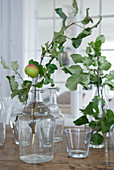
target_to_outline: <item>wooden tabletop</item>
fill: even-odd
[[[0,170],[76,170],[74,169],[79,170],[77,169],[84,170],[114,170],[114,149],[110,143],[108,139],[107,140],[105,148],[101,149],[94,149],[90,148],[89,156],[86,158],[69,158],[67,154],[66,147],[65,139],[64,138],[63,142],[57,143],[55,144],[55,148],[54,159],[51,161],[47,163],[39,164],[29,164],[25,163],[20,160],[19,161],[18,150],[18,144],[17,146],[14,142],[13,135],[9,126],[7,126],[6,136],[6,140],[4,146],[2,147],[0,147]]]

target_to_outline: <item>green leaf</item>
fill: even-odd
[[[86,37],[90,35],[91,35],[91,30],[89,30],[85,28],[77,37],[79,39],[85,38]]]
[[[58,15],[63,19],[63,24],[65,27],[65,22],[67,18],[67,17],[63,11],[62,12],[62,8],[56,8],[55,10]]]
[[[96,125],[96,122],[95,121],[91,121],[89,124],[89,128],[90,127],[93,129],[95,129]]]
[[[106,74],[106,78],[109,80],[114,80],[114,70],[111,70],[107,76]]]
[[[82,74],[83,70],[79,65],[73,65],[68,68],[69,72],[71,72],[73,74],[78,74],[78,75]]]
[[[31,89],[28,88],[25,88],[18,90],[18,95],[20,102],[27,102],[29,90]]]
[[[72,54],[71,56],[74,62],[77,63],[82,63],[83,61],[83,57],[79,54]]]
[[[86,47],[86,53],[90,55],[90,54],[92,51],[91,47],[89,46],[90,47]]]
[[[42,50],[42,55],[46,54],[45,53],[45,47],[41,46]]]
[[[81,117],[74,121],[73,122],[74,124],[78,126],[89,123],[89,122],[86,116],[84,115],[82,116]]]
[[[73,4],[72,5],[74,8],[75,9],[74,16],[76,16],[76,13],[77,15],[79,8],[78,10],[78,6],[76,0],[73,0]]]
[[[82,41],[82,39],[74,38],[72,38],[72,43],[73,47],[77,49],[80,45]]]
[[[100,69],[103,70],[107,71],[108,70],[111,68],[111,63],[107,61],[105,56],[101,56],[99,60],[100,65]]]
[[[67,67],[64,67],[62,70],[67,74],[68,73],[72,75],[72,74]]]
[[[54,73],[55,70],[57,70],[57,66],[54,64],[50,64],[50,66],[49,64],[47,68],[48,72],[49,73],[51,74]]]
[[[46,74],[45,80],[44,83],[46,85],[50,83],[52,87],[54,86],[53,79],[49,76],[51,75]]]
[[[114,124],[114,112],[112,110],[108,109],[107,111],[107,115],[108,121],[112,121],[112,124]]]
[[[87,90],[88,88],[88,86],[90,82],[90,75],[85,73],[84,73],[80,81],[80,84],[82,84],[84,88],[85,87]]]
[[[17,71],[19,67],[18,63],[16,62],[18,61],[12,61],[11,64],[12,69],[15,71]]]
[[[83,65],[87,67],[87,68],[92,65],[92,59],[89,57],[85,57],[87,56],[83,57]]]
[[[37,66],[38,67],[39,67],[39,63],[38,62],[33,60],[32,58],[30,61],[29,59],[29,64],[33,64]]]
[[[76,90],[77,89],[77,85],[78,85],[83,75],[83,72],[81,75],[78,71],[77,74],[75,74],[67,79],[67,84],[66,82],[65,86],[72,91]]]
[[[99,35],[96,39],[96,41],[100,41],[99,40],[103,43],[105,42],[105,36],[103,35]]]
[[[112,81],[108,81],[107,79],[104,83],[104,85],[108,85],[110,88],[110,90],[114,90],[114,82]]]
[[[74,48],[77,48],[81,45],[82,39],[90,35],[91,35],[91,30],[84,29],[76,38],[74,38],[70,39],[72,40],[72,44]]]
[[[22,88],[29,88],[29,90],[32,85],[32,82],[28,80],[24,80],[26,81],[23,81],[22,86]]]
[[[96,119],[99,113],[98,105],[96,103],[92,102],[90,102],[85,109],[79,109],[84,113],[82,114],[89,115],[93,115]]]
[[[42,88],[43,87],[44,79],[42,81],[38,82],[33,86],[35,87]]]
[[[91,139],[94,144],[98,144],[98,145],[102,144],[103,140],[104,142],[104,138],[101,134],[97,133],[94,133],[91,137]]]
[[[97,27],[100,23],[102,19],[101,15],[99,19],[99,20],[96,24],[91,27],[88,27],[87,29],[88,31],[92,30],[92,29]]]
[[[109,132],[110,130],[111,125],[114,124],[114,112],[111,110],[109,109],[104,111],[106,112],[104,113],[103,114],[101,122],[102,128],[101,130],[103,134]]]
[[[12,92],[13,91],[14,91],[18,89],[18,84],[15,80],[15,77],[13,76],[6,76],[6,77],[9,81],[10,87]]]
[[[38,65],[39,72],[41,77],[44,76],[44,69],[42,65]]]
[[[89,9],[88,7],[86,10],[86,17],[80,22],[85,25],[89,23],[89,22],[93,23],[93,21],[91,17],[90,19],[89,12],[88,13]]]
[[[54,32],[54,39],[57,43],[62,44],[66,41],[66,36],[61,34],[60,32]]]
[[[102,41],[100,40],[95,42],[95,49],[96,47],[95,51],[97,52],[100,52],[101,50]]]
[[[1,63],[4,69],[10,69],[8,65],[7,67],[5,60],[1,57]]]
[[[107,122],[106,120],[106,122],[102,121],[101,122],[102,127],[101,130],[103,134],[109,132],[110,130],[110,126],[112,125],[108,125]]]

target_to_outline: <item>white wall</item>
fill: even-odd
[[[20,69],[20,74],[22,70],[21,68],[22,66],[23,46],[22,47],[23,38],[22,25],[23,7],[22,9],[23,0],[0,0],[0,57],[2,56],[6,61],[7,65],[10,65],[10,62],[13,60],[17,60],[19,61]],[[3,69],[1,63],[0,65],[0,81],[2,88],[2,95],[5,96],[9,95],[10,93],[8,81],[5,77],[5,75],[9,75],[11,73],[9,70],[5,70]]]

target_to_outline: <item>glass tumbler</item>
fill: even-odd
[[[66,146],[68,154],[69,157],[78,158],[83,158],[88,156],[89,150],[89,145],[91,137],[91,132],[92,132],[90,128],[86,128],[76,127],[78,128],[73,128],[65,129],[64,132],[65,132]]]

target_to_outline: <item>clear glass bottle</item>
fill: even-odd
[[[95,88],[95,93],[93,97],[93,101],[97,103],[99,111],[98,117],[101,118],[102,118],[103,114],[103,112],[106,108],[106,103],[107,101],[104,90],[106,90],[104,88],[100,86],[98,90],[98,87],[97,86],[93,87]],[[103,134],[102,131],[99,131],[98,133],[104,137],[104,141],[100,144],[94,144],[91,140],[90,143],[89,147],[94,148],[104,148],[105,146],[105,142],[106,134]],[[96,119],[92,117],[94,116],[89,116],[89,120],[91,121]],[[97,132],[97,131],[94,131],[93,134]],[[101,100],[98,100],[99,99]]]
[[[33,88],[32,92],[32,96],[31,101],[28,106],[28,107],[24,108],[26,109],[22,112],[25,114],[20,115],[18,119],[18,123],[19,129],[18,131],[19,135],[19,159],[27,163],[42,163],[50,161],[53,159],[54,149],[54,143],[55,125],[55,121],[54,117],[50,114],[50,110],[44,105],[41,95],[42,95],[42,90],[36,90],[36,88]]]
[[[62,114],[60,109],[57,103],[57,97],[56,93],[57,89],[55,88],[49,88],[50,97],[50,101],[47,107],[51,110],[51,114],[54,116],[55,120],[55,140],[53,141],[58,142],[59,142],[63,140],[64,123],[64,115]]]
[[[3,99],[1,95],[1,83],[0,85],[0,146],[3,146],[5,141],[6,127],[6,119],[4,118],[6,118],[5,114],[5,110],[4,103]]]

